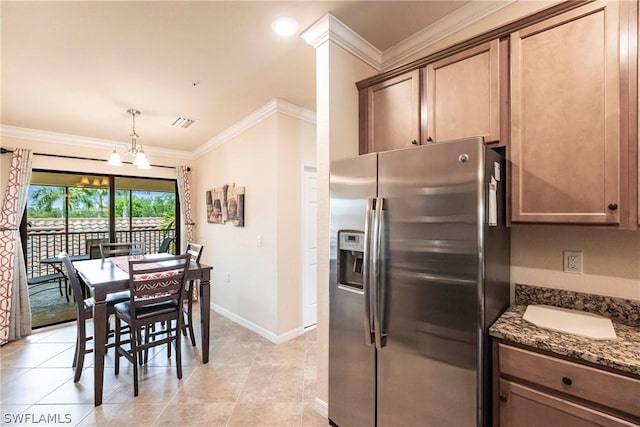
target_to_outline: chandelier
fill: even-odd
[[[112,166],[122,166],[122,162],[119,151],[126,155],[133,157],[133,164],[137,166],[140,169],[152,169],[141,145],[136,142],[139,135],[135,132],[135,119],[136,115],[141,115],[140,111],[133,109],[128,109],[127,112],[132,115],[132,119],[133,123],[132,128],[132,133],[129,135],[131,139],[131,146],[129,147],[124,144],[119,144],[115,146],[107,163]]]

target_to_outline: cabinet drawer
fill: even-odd
[[[638,425],[630,422],[590,408],[585,407],[567,400],[526,387],[510,381],[500,380],[499,383],[501,399],[499,412],[500,418],[500,427],[538,427],[542,426],[601,427],[629,427]]]
[[[640,416],[640,380],[635,379],[536,353],[505,345],[499,344],[499,368],[501,375],[507,375],[524,380],[583,399],[593,402],[636,416]]]

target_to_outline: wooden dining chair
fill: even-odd
[[[76,305],[77,329],[76,345],[72,367],[75,367],[74,382],[78,382],[81,376],[84,362],[84,356],[89,353],[93,352],[93,349],[87,349],[87,342],[93,340],[94,336],[87,336],[86,327],[86,320],[93,318],[93,308],[94,302],[93,298],[84,299],[82,286],[75,270],[67,253],[63,252],[58,255],[61,261],[71,287]],[[107,295],[106,303],[107,305],[107,318],[114,313],[114,305],[130,299],[129,291],[121,291],[123,292],[114,293]],[[101,338],[108,342],[109,329],[107,326],[107,336]],[[107,348],[113,347],[114,344],[107,345]]]
[[[130,299],[115,305],[116,333],[115,343],[116,347],[115,374],[119,374],[120,356],[124,356],[133,365],[134,381],[134,396],[138,395],[138,361],[142,352],[147,353],[149,348],[165,344],[170,348],[171,344],[175,343],[177,378],[182,379],[181,345],[182,315],[182,295],[191,259],[186,255],[170,256],[148,260],[129,260],[129,275]],[[120,331],[122,321],[130,327],[131,332],[130,347],[122,346]],[[163,334],[164,338],[158,339]],[[154,339],[150,340],[152,334]]]
[[[129,242],[127,243],[100,243],[100,252],[102,259],[115,256],[140,255],[144,254],[144,242]]]
[[[186,317],[183,324],[183,334],[186,336],[188,330],[190,338],[192,346],[196,346],[195,336],[193,326],[193,313],[194,285],[195,281],[192,280],[187,283],[185,290],[185,298],[187,302],[187,308],[183,307],[183,312]],[[189,242],[186,248],[186,254],[190,256],[191,261],[198,263],[201,257],[203,249],[203,245]]]

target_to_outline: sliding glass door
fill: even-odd
[[[176,180],[127,177],[42,171],[35,170],[33,174],[30,187],[22,230],[34,326],[41,326],[69,319],[51,318],[50,314],[56,311],[50,306],[58,301],[68,317],[69,310],[59,277],[61,266],[50,260],[61,252],[91,258],[99,257],[99,242],[143,242],[147,253],[157,252],[164,238],[179,236]],[[43,319],[36,318],[35,312],[45,315]],[[174,244],[170,248],[171,253],[178,247]]]
[[[157,252],[163,240],[168,237],[176,238],[176,211],[177,201],[175,181],[124,177],[116,177],[115,182],[115,207],[114,211],[115,223],[115,242],[122,242],[140,241],[144,243],[147,253]],[[176,248],[174,244],[170,249]]]

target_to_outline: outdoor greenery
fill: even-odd
[[[65,187],[33,185],[30,189],[27,207],[27,215],[31,218],[64,218],[64,200],[68,200],[68,218],[93,218],[108,217],[109,194],[107,188],[68,187],[65,194]],[[167,224],[175,220],[175,197],[174,193],[143,191],[116,190],[115,207],[115,216],[119,218],[132,216],[137,217],[164,217]]]

